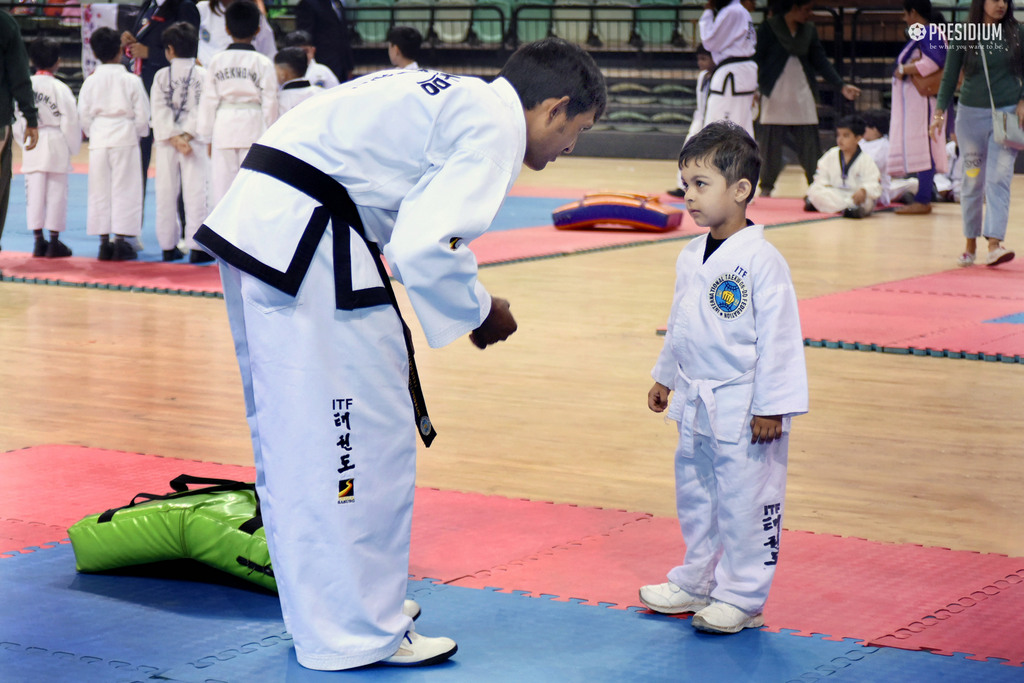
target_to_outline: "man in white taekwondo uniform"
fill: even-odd
[[[524,163],[537,171],[574,146],[577,138],[604,111],[605,81],[591,58],[579,47],[555,38],[517,50],[493,83],[431,71],[390,71],[371,74],[328,91],[285,116],[255,145],[233,185],[195,239],[218,258],[241,372],[257,466],[257,485],[284,616],[302,666],[328,671],[379,662],[406,665],[442,662],[456,650],[451,639],[419,637],[403,613],[414,486],[417,426],[427,445],[434,434],[422,402],[409,339],[378,251],[382,248],[394,277],[404,285],[430,347],[441,347],[467,334],[480,349],[506,338],[516,329],[506,301],[491,297],[477,278],[477,262],[466,244],[487,230]]]
[[[715,67],[711,75],[710,88],[706,106],[705,124],[724,119],[734,121],[753,136],[753,101],[757,86],[757,65],[753,60],[756,43],[756,34],[751,15],[739,0],[714,0],[713,7],[705,10],[698,23],[702,44],[711,54]]]

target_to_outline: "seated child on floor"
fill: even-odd
[[[885,110],[872,110],[862,113],[865,124],[865,131],[860,143],[860,148],[871,156],[879,170],[881,181],[882,193],[878,201],[878,207],[887,206],[894,202],[911,203],[919,185],[916,178],[892,178],[888,172],[887,166],[890,146],[889,131],[890,113]]]
[[[963,159],[960,154],[955,132],[950,132],[950,139],[946,145],[946,151],[948,163],[949,173],[935,173],[935,188],[937,197],[943,201],[959,203],[964,174],[963,167]]]
[[[882,191],[879,169],[870,155],[863,153],[859,144],[865,130],[864,120],[858,116],[852,115],[842,118],[836,125],[837,146],[830,149],[819,159],[813,182],[808,190],[807,201],[818,211],[826,213],[842,212],[843,216],[849,218],[862,218],[871,214]]]

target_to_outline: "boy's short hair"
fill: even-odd
[[[90,37],[90,47],[97,60],[104,63],[110,62],[121,52],[120,37],[115,29],[108,27],[102,27],[95,30]]]
[[[862,137],[865,131],[865,119],[858,115],[848,115],[841,118],[837,123],[835,127],[837,130],[845,128],[851,131],[855,136]]]
[[[416,28],[408,26],[395,26],[389,30],[386,39],[388,43],[395,45],[404,57],[413,61],[418,61],[420,55],[423,38],[421,34]]]
[[[714,167],[726,180],[728,184],[732,185],[742,179],[747,179],[751,184],[751,190],[746,200],[748,204],[754,195],[761,168],[761,155],[757,144],[745,129],[734,122],[726,120],[718,120],[707,125],[684,144],[679,156],[679,168],[689,163],[697,162]]]
[[[296,78],[303,77],[306,73],[309,61],[305,51],[300,47],[286,47],[277,52],[274,57],[274,61],[275,65],[282,65],[294,73]]]
[[[230,36],[237,40],[247,40],[253,38],[259,30],[260,26],[261,13],[257,6],[249,0],[236,0],[225,10],[225,26]]]
[[[308,31],[302,30],[295,30],[285,35],[284,42],[284,47],[313,47],[314,43],[311,35]]]
[[[180,21],[172,24],[166,28],[161,36],[161,43],[164,49],[171,46],[177,58],[193,58],[197,57],[198,39],[198,34],[194,26],[188,22]]]
[[[37,69],[50,70],[57,64],[60,56],[60,46],[58,42],[52,38],[43,37],[39,37],[30,42],[28,48],[28,52],[31,62]]]
[[[868,110],[862,114],[866,127],[876,128],[881,135],[888,135],[890,124],[890,112],[883,109]]]
[[[604,76],[590,55],[578,45],[559,38],[552,37],[521,46],[507,61],[498,76],[509,81],[517,93],[525,109],[530,110],[548,98],[570,97],[566,114],[571,118],[588,111],[595,110],[595,122],[603,113],[606,106],[607,96]]]

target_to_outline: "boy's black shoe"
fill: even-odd
[[[176,247],[169,250],[163,250],[162,255],[162,259],[164,262],[175,261],[184,258],[184,254],[181,250]]]
[[[72,250],[62,242],[58,240],[51,240],[48,244],[45,256],[48,258],[63,258],[72,256]]]
[[[138,257],[137,253],[132,245],[123,240],[118,240],[113,243],[113,247],[111,260],[118,261],[136,260]]]
[[[98,253],[98,260],[103,261],[108,261],[113,260],[114,248],[114,244],[108,241],[109,242],[101,242]]]
[[[806,196],[804,199],[804,206],[803,210],[806,212],[817,212],[816,208]]]
[[[46,239],[40,236],[35,238],[33,253],[33,257],[38,258],[45,257],[46,255],[48,243]]]
[[[859,219],[863,218],[866,214],[865,210],[861,206],[844,209],[842,215],[844,218],[848,218]]]
[[[672,196],[680,198],[685,198],[685,191],[680,188],[674,188],[666,191],[666,193]]]
[[[200,264],[209,263],[215,260],[213,256],[200,249],[191,249],[189,255],[189,263],[194,264]]]

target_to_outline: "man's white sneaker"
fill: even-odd
[[[406,632],[396,653],[390,657],[381,661],[381,664],[393,666],[426,666],[440,663],[448,659],[457,652],[457,645],[452,639],[444,637],[433,638],[422,636],[411,630]]]
[[[409,599],[405,599],[402,608],[402,613],[415,621],[421,615],[421,609],[419,605],[416,601]]]
[[[693,627],[704,632],[719,634],[729,634],[736,633],[746,628],[756,628],[764,625],[763,614],[750,615],[736,607],[727,603],[716,601],[695,614],[692,620]]]
[[[679,614],[699,611],[710,604],[710,600],[706,597],[694,595],[670,582],[661,584],[644,586],[640,588],[639,599],[647,608],[653,611],[666,614]]]

